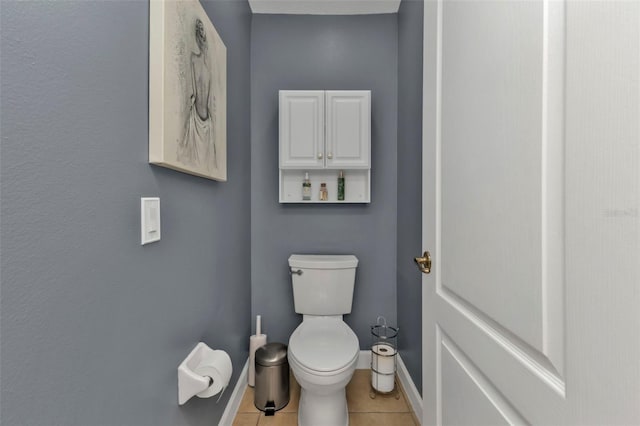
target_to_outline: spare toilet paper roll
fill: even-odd
[[[372,346],[372,368],[379,373],[386,374],[390,374],[395,373],[395,363],[396,349],[390,345],[382,343],[383,344],[377,344]]]
[[[230,357],[225,351],[219,350],[214,350],[204,358],[200,364],[194,369],[194,374],[195,373],[204,377],[209,377],[213,380],[208,388],[195,395],[201,398],[207,398],[219,393],[228,386],[232,373],[232,365]]]
[[[376,390],[380,392],[389,392],[393,391],[394,387],[394,375],[386,375],[372,372],[372,377],[371,379],[372,387]]]

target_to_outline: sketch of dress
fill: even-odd
[[[213,121],[210,115],[205,121],[199,116],[194,105],[192,103],[185,127],[185,132],[184,137],[178,148],[178,160],[186,164],[197,166],[204,164],[209,167],[212,159],[215,167],[215,153]]]
[[[206,166],[206,169],[217,168],[217,159],[215,141],[214,122],[212,112],[215,113],[215,98],[210,97],[211,82],[212,78],[208,62],[206,34],[202,22],[197,18],[195,28],[195,37],[200,51],[191,53],[191,86],[192,92],[189,98],[190,102],[188,115],[185,124],[184,136],[177,148],[177,158],[180,162],[193,166]]]

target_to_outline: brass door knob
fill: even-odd
[[[422,273],[429,274],[431,271],[431,257],[429,252],[425,250],[422,257],[418,257],[414,258],[415,263],[417,264],[418,268]]]

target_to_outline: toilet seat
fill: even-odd
[[[318,375],[334,375],[342,372],[350,367],[359,354],[359,344],[356,334],[338,317],[320,317],[306,319],[296,329],[290,337],[288,351],[291,362],[296,364],[311,374]]]

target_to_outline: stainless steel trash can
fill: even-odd
[[[288,404],[290,396],[289,389],[289,366],[287,358],[287,346],[281,343],[269,343],[257,349],[255,356],[255,376],[254,405],[268,416],[283,408]]]

